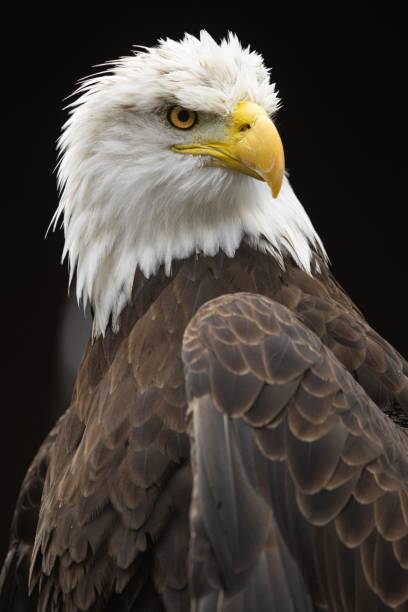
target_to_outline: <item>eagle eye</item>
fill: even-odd
[[[170,108],[167,115],[168,120],[171,125],[179,129],[189,129],[193,127],[197,122],[198,117],[196,112],[191,110],[186,109],[180,106],[175,106]]]

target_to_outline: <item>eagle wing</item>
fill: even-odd
[[[337,305],[331,316],[321,317],[321,312],[330,310],[330,301],[311,298],[302,297],[292,306],[296,312],[264,297],[242,293],[215,299],[200,309],[187,328],[183,345],[190,438],[192,443],[193,494],[190,518],[191,542],[189,557],[192,590],[198,610],[267,610],[292,611],[328,608],[332,612],[408,610],[408,434],[388,417],[348,371],[377,372],[375,386],[368,388],[372,396],[381,396],[388,406],[391,395],[404,409],[407,387],[406,364],[379,338],[342,324]],[[311,321],[323,339],[329,328],[325,346],[312,329]]]
[[[5,611],[22,612],[33,612],[36,608],[36,598],[34,594],[30,599],[28,591],[29,572],[33,542],[35,538],[42,495],[50,457],[56,437],[63,427],[64,422],[69,414],[69,409],[61,416],[41,446],[30,467],[23,481],[17,502],[11,529],[11,538],[9,551],[0,575],[0,609]]]

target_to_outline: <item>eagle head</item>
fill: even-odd
[[[53,226],[63,214],[65,238],[63,257],[68,256],[71,280],[75,270],[77,298],[93,305],[95,334],[105,333],[110,318],[116,330],[120,312],[129,300],[136,267],[148,278],[161,266],[170,275],[172,262],[195,253],[214,255],[220,250],[232,258],[242,239],[272,253],[283,266],[284,253],[289,253],[299,266],[309,271],[313,245],[321,243],[308,217],[293,192],[284,173],[283,146],[273,120],[280,102],[261,55],[242,46],[236,36],[231,34],[219,44],[204,30],[198,38],[187,34],[181,41],[161,40],[156,47],[139,49],[132,55],[108,64],[105,70],[80,83],[75,101],[69,105],[69,116],[58,143],[60,158],[58,169],[60,199]]]

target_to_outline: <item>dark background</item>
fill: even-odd
[[[284,102],[277,121],[284,143],[292,184],[325,243],[337,277],[378,332],[408,356],[408,340],[406,320],[406,274],[407,140],[403,130],[406,112],[406,20],[402,3],[383,3],[381,8],[360,3],[328,2],[325,10],[318,4],[281,2],[233,4],[200,2],[153,4],[149,13],[143,3],[117,3],[105,13],[100,5],[65,5],[65,11],[35,7],[30,13],[20,4],[9,14],[2,13],[1,143],[3,175],[1,180],[2,312],[2,360],[0,444],[1,517],[0,526],[0,564],[6,550],[12,511],[22,478],[38,446],[68,400],[73,370],[84,341],[79,330],[70,363],[65,360],[67,331],[61,331],[67,302],[67,272],[59,263],[64,238],[61,231],[43,238],[57,202],[55,182],[55,142],[65,117],[62,99],[72,92],[77,79],[90,73],[92,65],[129,53],[132,44],[152,45],[159,36],[180,37],[185,30],[195,34],[204,26],[217,38],[233,29],[243,41],[263,53]]]

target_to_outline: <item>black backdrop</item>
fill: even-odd
[[[325,10],[317,3],[271,2],[267,4],[245,3],[240,10],[237,3],[171,2],[164,4],[116,3],[107,11],[98,3],[78,7],[66,2],[64,10],[26,9],[19,5],[7,15],[2,12],[1,63],[2,81],[1,144],[3,173],[1,178],[2,314],[2,359],[0,454],[1,513],[0,530],[0,562],[6,550],[10,520],[19,485],[35,451],[61,408],[59,354],[58,347],[62,308],[66,300],[67,272],[59,263],[63,239],[62,232],[43,238],[57,201],[55,182],[55,141],[64,118],[62,99],[72,92],[77,79],[91,72],[91,66],[128,53],[132,44],[152,45],[160,36],[180,37],[185,30],[196,34],[203,26],[218,38],[230,29],[265,55],[284,102],[278,121],[293,185],[323,239],[332,261],[334,273],[369,319],[370,323],[402,352],[408,355],[406,312],[406,210],[407,142],[403,129],[407,106],[403,90],[407,78],[404,3],[381,3],[382,9],[360,3],[328,2]]]

